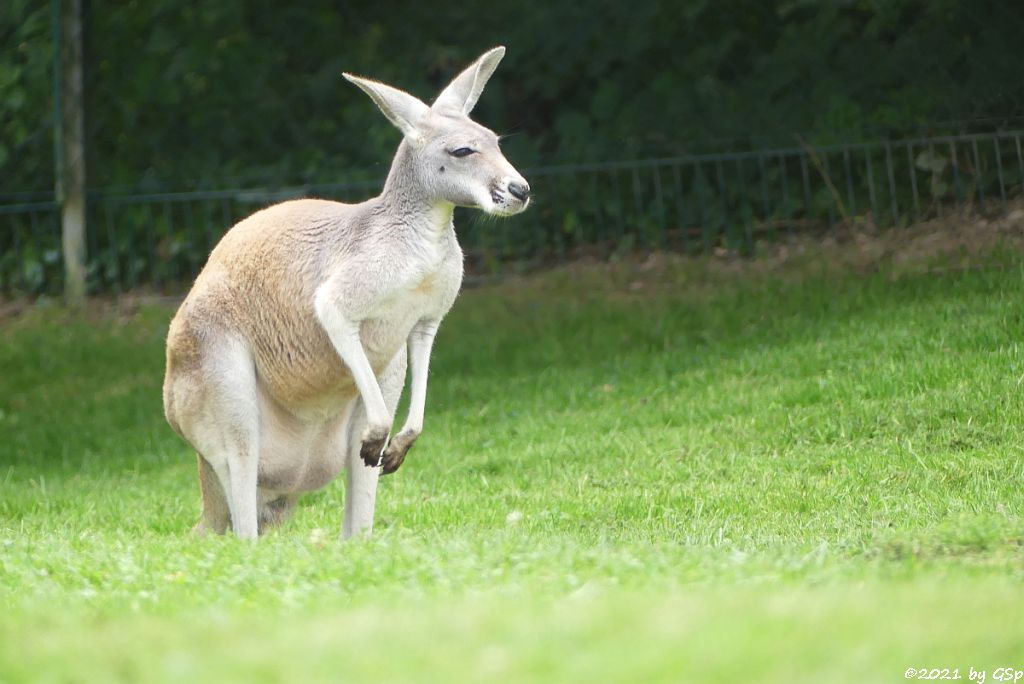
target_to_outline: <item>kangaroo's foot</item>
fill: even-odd
[[[401,432],[392,439],[383,453],[382,458],[383,474],[390,474],[396,471],[402,464],[408,452],[418,437],[418,433],[408,430]]]
[[[387,428],[378,428],[368,427],[361,440],[360,455],[367,467],[378,467],[382,465],[383,461],[383,454],[387,441],[389,432]]]

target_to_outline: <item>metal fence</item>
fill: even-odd
[[[490,219],[477,212],[461,213],[455,220],[471,274],[492,274],[532,268],[589,255],[598,257],[639,250],[668,250],[694,254],[720,248],[755,256],[760,244],[803,234],[821,234],[857,225],[869,230],[904,225],[968,206],[986,211],[1024,194],[1023,130],[989,133],[822,146],[800,145],[788,148],[629,161],[551,166],[526,171],[536,199],[530,211],[511,219]],[[246,188],[183,192],[133,193],[100,190],[89,193],[88,263],[90,292],[117,291],[141,288],[172,292],[188,285],[223,232],[238,220],[268,203],[306,195],[354,202],[377,194],[383,179],[358,180],[277,190]],[[61,243],[57,205],[45,196],[21,195],[0,198],[0,293],[59,293],[62,285]]]

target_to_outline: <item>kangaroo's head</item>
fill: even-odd
[[[345,73],[344,77],[364,90],[387,117],[405,136],[404,149],[398,153],[406,155],[403,169],[431,200],[479,208],[490,214],[511,215],[523,211],[529,203],[529,184],[505,158],[499,147],[499,138],[495,133],[471,120],[468,116],[505,52],[504,47],[497,47],[485,53],[453,80],[430,106],[410,94],[381,83]]]

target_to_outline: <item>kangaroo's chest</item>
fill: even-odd
[[[436,252],[419,249],[393,255],[383,264],[372,260],[354,259],[343,266],[338,283],[331,282],[318,292],[343,314],[358,317],[360,341],[368,361],[375,372],[380,373],[401,349],[417,321],[441,319],[454,301],[461,283],[462,256],[455,239],[436,246]],[[267,390],[283,406],[301,415],[327,416],[338,413],[357,392],[353,378],[331,342],[324,320],[313,312],[314,302],[310,301],[308,307],[290,307],[282,300],[281,305],[262,309],[280,313],[285,319],[277,325],[266,325],[252,335],[256,349],[258,373]]]
[[[402,347],[416,323],[421,320],[434,316],[437,309],[436,299],[431,292],[413,290],[391,297],[384,298],[360,324],[360,338],[367,357],[375,371],[379,373]]]
[[[461,284],[462,274],[462,256],[456,245],[455,250],[445,250],[436,261],[403,276],[391,292],[384,294],[374,306],[371,313],[362,323],[360,332],[363,345],[372,366],[378,371],[382,369],[405,342],[414,326],[421,320],[438,320],[445,315],[453,303]]]

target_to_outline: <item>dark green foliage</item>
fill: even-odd
[[[50,14],[46,4],[29,0],[10,0],[0,4],[0,195],[22,190],[47,190],[53,187],[52,134],[52,51]]]
[[[339,79],[343,68],[371,75],[430,99],[454,72],[488,46],[507,44],[509,55],[479,106],[478,118],[510,137],[505,147],[519,165],[661,156],[734,147],[793,145],[796,131],[815,144],[950,130],[942,123],[993,118],[993,126],[1023,114],[1024,84],[1018,72],[1024,53],[1024,13],[1012,3],[993,0],[708,1],[600,0],[584,3],[340,3],[318,0],[294,4],[256,0],[207,3],[157,0],[93,5],[87,18],[90,185],[222,185],[345,179],[354,170],[383,172],[398,137],[357,91]],[[12,0],[0,9],[0,192],[52,188],[50,11],[45,1]]]
[[[429,100],[465,64],[489,46],[506,44],[510,52],[474,115],[503,135],[506,155],[530,176],[537,200],[527,217],[501,222],[463,214],[458,222],[470,272],[477,274],[646,249],[756,253],[760,242],[796,232],[821,233],[838,227],[903,225],[935,216],[951,206],[1004,206],[1024,190],[1024,81],[1017,76],[1024,53],[1024,12],[997,0],[925,0],[616,2],[428,6],[403,0],[383,6],[315,0],[294,6],[262,0],[205,3],[159,0],[92,6],[86,21],[89,186],[88,280],[91,292],[148,286],[171,291],[189,283],[213,244],[234,221],[273,201],[303,195],[357,202],[377,191],[399,137],[362,94],[339,78],[345,69],[393,83]],[[58,217],[53,202],[51,3],[14,0],[0,11],[0,292],[59,293],[62,260]],[[617,163],[654,157],[661,162]]]

